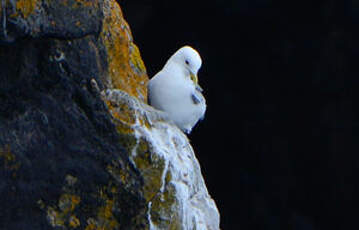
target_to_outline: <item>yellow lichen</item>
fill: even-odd
[[[92,217],[87,220],[87,224],[85,228],[85,230],[112,230],[119,229],[120,226],[117,220],[113,214],[113,209],[114,211],[116,201],[115,198],[117,194],[114,194],[114,198],[110,198],[107,194],[108,192],[113,193],[117,193],[118,189],[110,185],[110,186],[102,188],[97,195],[99,200],[101,200],[104,204],[105,205],[99,207],[97,211],[97,215],[96,217]]]
[[[112,217],[112,213],[113,205],[114,204],[113,200],[106,200],[106,204],[105,206],[100,208],[99,215],[100,217],[108,219]]]
[[[73,213],[75,209],[79,204],[81,200],[79,196],[73,194],[69,194],[65,193],[60,196],[58,203],[58,205],[54,207],[49,206],[47,210],[47,213],[48,219],[50,223],[53,227],[60,226],[65,226],[67,222],[70,227],[76,227],[80,225],[80,222]]]
[[[86,230],[95,230],[97,229],[96,222],[93,218],[89,218],[87,221],[87,225],[85,229]]]
[[[124,103],[118,104],[119,102],[117,104],[112,102],[110,101],[106,101],[105,100],[106,104],[110,110],[113,117],[117,119],[118,119],[124,123],[131,125],[135,124],[136,120],[136,118],[134,112],[129,106],[128,104]]]
[[[134,113],[129,111],[129,109],[128,105],[124,104],[123,107],[122,107],[111,102],[106,100],[106,104],[115,122],[117,131],[124,137],[127,138],[123,135],[133,134],[133,130],[132,126],[135,122],[135,120]],[[125,142],[126,145],[129,142]]]
[[[130,185],[129,181],[131,180],[131,176],[129,173],[129,169],[121,169],[117,163],[115,162],[113,162],[113,163],[107,166],[107,170],[113,178],[117,178],[115,179],[119,181],[125,186],[130,186]],[[118,192],[118,188],[116,186],[112,186],[111,190],[109,191],[113,194],[115,194]]]
[[[162,174],[164,173],[165,163],[164,159],[160,158],[156,154],[152,154],[149,149],[148,142],[141,139],[136,147],[136,154],[133,159],[136,166],[143,174],[144,180],[144,196],[147,201],[152,200],[155,195],[159,192],[162,185]]]
[[[58,204],[59,207],[61,211],[68,213],[68,212],[72,212],[75,208],[80,202],[80,200],[81,200],[79,196],[70,194],[63,194],[60,198]]]
[[[177,212],[173,212],[172,210],[174,205],[178,205],[177,202],[175,195],[175,189],[173,185],[168,185],[163,193],[159,193],[152,201],[151,212],[151,219],[153,223],[161,229],[167,229],[172,230],[181,229],[180,217],[179,217]]]
[[[140,52],[137,46],[133,43],[131,43],[130,50],[130,62],[139,73],[144,72],[146,72],[146,69],[144,64],[140,55]]]
[[[80,222],[78,218],[76,216],[72,215],[69,220],[69,226],[73,228],[78,228],[76,227],[80,226]]]
[[[85,229],[86,230],[96,230],[96,225],[93,223],[91,223],[87,225]]]
[[[150,124],[147,117],[139,110],[139,108],[134,105],[128,104],[128,100],[116,100],[104,98],[104,102],[105,102],[112,116],[114,122],[118,131],[121,135],[125,135],[125,138],[127,138],[126,135],[132,136],[134,131],[133,126],[139,124],[150,128]],[[133,146],[132,144],[130,145],[126,142],[122,142],[124,143],[132,148]]]
[[[55,227],[59,226],[63,226],[65,225],[65,221],[62,213],[59,212],[54,209],[55,208],[49,207],[47,211],[47,217],[51,225],[51,226]]]
[[[38,0],[17,0],[16,5],[16,13],[10,16],[17,16],[21,15],[25,18],[26,18],[31,14],[33,13],[36,8],[36,7]]]
[[[120,8],[118,4],[115,0],[104,1],[104,12],[103,29],[100,35],[101,40],[105,46],[107,52],[108,72],[112,86],[112,87],[120,89],[126,92],[132,96],[134,96],[143,101],[147,101],[147,93],[146,84],[148,80],[147,74],[139,52],[136,46],[133,44],[132,37],[128,24],[124,19]]]

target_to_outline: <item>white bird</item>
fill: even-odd
[[[149,104],[155,108],[163,111],[167,113],[169,117],[180,129],[186,133],[190,133],[192,129],[199,120],[204,118],[206,107],[206,101],[202,94],[202,89],[198,84],[198,80],[197,73],[201,66],[202,61],[198,52],[189,46],[185,46],[181,48],[171,56],[161,71],[156,74],[148,83],[148,92]]]

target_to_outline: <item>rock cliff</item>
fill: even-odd
[[[114,0],[1,0],[0,61],[0,229],[84,229],[88,230],[103,229],[162,229],[219,230],[219,216],[215,203],[208,194],[198,162],[186,136],[167,119],[165,115],[147,105],[146,85],[148,78],[138,49],[133,41],[130,29],[123,17],[120,7]]]

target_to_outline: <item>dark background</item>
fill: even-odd
[[[264,0],[150,1],[118,0],[131,27],[135,42],[140,49],[150,77],[159,71],[172,53],[182,46],[188,44],[198,50],[202,57],[203,64],[199,74],[200,84],[205,90],[208,106],[205,120],[199,124],[189,136],[198,158],[210,193],[217,203],[221,216],[221,226],[222,230],[273,229],[293,229],[297,230],[326,229],[358,229],[359,207],[358,203],[359,187],[359,46],[359,0],[325,1],[293,0],[289,1]]]

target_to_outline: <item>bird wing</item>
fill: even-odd
[[[194,104],[204,103],[205,105],[205,100],[201,92],[204,90],[198,85],[197,84],[196,89],[191,95],[192,100]],[[205,113],[203,113],[203,114],[199,119],[200,121],[204,119],[205,115]]]
[[[198,104],[203,102],[204,99],[202,94],[200,93],[203,91],[199,91],[196,87],[196,89],[191,95],[192,101],[194,104]]]
[[[201,101],[199,97],[195,94],[193,94],[195,93],[191,94],[192,102],[195,104],[199,104]]]
[[[201,86],[197,84],[196,86],[196,90],[200,92],[203,92],[203,90]]]

